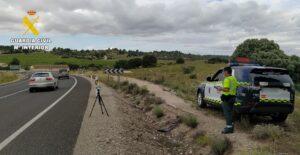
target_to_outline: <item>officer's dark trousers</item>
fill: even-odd
[[[235,101],[235,96],[228,96],[222,95],[222,105],[223,111],[226,121],[226,125],[228,126],[232,126],[233,124],[233,108]]]

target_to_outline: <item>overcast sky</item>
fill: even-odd
[[[294,0],[179,0],[66,0],[24,0],[20,1],[14,0],[0,0],[0,44],[9,44],[9,38],[14,37],[22,37],[22,33],[27,29],[22,24],[22,19],[30,9],[36,10],[37,14],[40,18],[39,22],[37,26],[40,31],[40,36],[50,37],[53,41],[52,46],[56,46],[67,47],[75,49],[104,49],[111,47],[130,49],[139,49],[144,51],[159,50],[180,50],[187,53],[208,54],[231,54],[237,45],[247,38],[268,38],[274,40],[289,54],[293,54],[300,55],[300,1]]]

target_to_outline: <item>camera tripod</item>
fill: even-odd
[[[93,110],[97,101],[98,101],[98,103],[100,106],[102,114],[104,114],[104,110],[105,111],[107,116],[109,117],[109,115],[106,108],[104,103],[100,94],[100,90],[101,89],[97,88],[97,95],[94,103],[91,110],[89,117],[91,117]]]

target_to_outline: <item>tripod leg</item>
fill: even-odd
[[[104,114],[101,102],[101,98],[102,100],[101,96],[98,96],[98,102],[100,106],[102,114]]]
[[[109,115],[107,111],[106,107],[103,100],[102,99],[101,95],[99,99],[100,100],[103,106],[107,116],[109,117]]]
[[[92,107],[89,117],[91,117],[93,110],[95,106],[95,104],[97,100],[98,97],[96,97],[95,101]]]

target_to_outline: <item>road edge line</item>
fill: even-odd
[[[28,88],[22,90],[9,94],[4,96],[0,96],[0,99],[6,98],[17,94],[28,90]]]
[[[16,138],[29,127],[45,114],[51,109],[58,103],[74,89],[77,84],[77,79],[75,77],[71,77],[75,80],[75,82],[71,88],[63,95],[54,102],[49,106],[37,115],[32,119],[25,124],[11,135],[5,139],[5,140],[0,143],[0,151],[1,151],[12,141]]]

